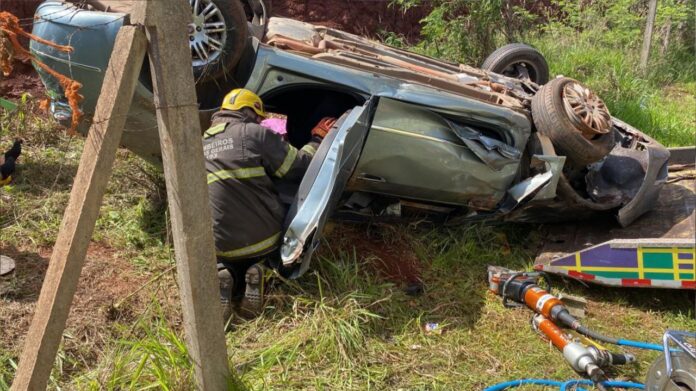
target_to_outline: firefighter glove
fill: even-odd
[[[329,132],[333,127],[336,122],[336,118],[330,117],[323,117],[319,122],[312,130],[311,135],[315,136],[323,139]]]

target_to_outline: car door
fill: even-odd
[[[295,199],[288,212],[280,253],[280,261],[278,267],[282,274],[292,278],[299,277],[308,269],[313,252],[318,247],[323,227],[340,198],[360,155],[378,97],[372,97],[362,106],[358,106],[343,115],[337,122],[335,129],[329,133],[318,149],[301,183]]]

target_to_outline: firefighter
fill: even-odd
[[[218,258],[218,274],[225,320],[229,318],[234,310],[246,317],[256,316],[263,308],[264,282],[264,265],[268,258],[276,254],[282,234],[281,229],[288,207],[282,203],[274,183],[281,181],[300,181],[319,145],[335,123],[335,118],[323,118],[312,131],[311,141],[300,149],[296,148],[279,135],[259,124],[267,116],[261,99],[251,91],[244,89],[235,89],[225,97],[220,110],[212,117],[212,126],[203,134],[203,143],[216,250]]]

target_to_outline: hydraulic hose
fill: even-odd
[[[518,380],[510,381],[494,385],[487,388],[483,391],[501,391],[510,388],[518,387],[524,385],[533,385],[552,386],[559,387],[563,385],[564,383],[560,381],[547,380],[543,379],[520,379]]]
[[[577,332],[590,338],[600,341],[620,346],[625,346],[648,350],[662,351],[665,349],[661,345],[644,342],[622,339],[618,339],[606,336],[579,324],[575,329]],[[562,320],[561,321],[573,329],[573,323],[569,324]],[[559,320],[564,317],[565,313],[559,316]]]
[[[579,333],[595,340],[611,344],[618,345],[618,339],[612,338],[599,333],[592,330],[584,326],[578,324],[574,329]],[[562,322],[572,328],[573,328],[574,322],[567,322],[566,319],[561,318],[572,318],[576,322],[578,321],[567,313],[563,313],[559,318]],[[562,316],[567,314],[569,316]]]
[[[651,350],[664,351],[664,347],[660,345],[655,344],[636,341],[621,339],[617,341],[617,345],[633,347],[642,349]],[[673,352],[679,349],[671,349]]]
[[[609,388],[639,389],[644,390],[645,388],[644,384],[621,381],[606,381],[599,384],[596,384],[590,380],[583,379],[579,380],[569,380],[564,382],[544,379],[521,379],[500,383],[489,387],[483,390],[486,391],[502,391],[510,388],[519,387],[525,385],[539,385],[549,387],[558,387],[560,391],[568,391],[568,388],[572,386],[583,385],[597,385],[601,387]],[[577,387],[575,391],[586,391],[585,389]]]

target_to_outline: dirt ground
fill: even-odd
[[[144,294],[136,293],[137,289],[147,282],[149,277],[136,271],[132,263],[121,257],[112,249],[96,242],[89,246],[86,263],[82,273],[67,325],[67,333],[71,338],[66,339],[66,347],[100,344],[106,325],[117,317],[121,319],[136,316],[129,309],[140,308],[145,300]],[[0,278],[0,297],[2,301],[0,309],[0,346],[19,350],[29,327],[50,258],[52,249],[44,248],[37,252],[10,247],[0,247],[0,253],[15,259],[16,269],[12,274]],[[112,306],[134,292],[131,298],[117,309]]]
[[[341,224],[339,230],[331,230],[330,240],[339,240],[339,250],[354,251],[365,263],[368,268],[376,272],[381,278],[394,283],[403,288],[410,287],[421,282],[422,267],[415,253],[411,243],[397,230],[392,226],[372,226]]]
[[[86,262],[68,321],[67,334],[73,337],[66,340],[66,349],[94,350],[94,344],[99,345],[103,332],[114,318],[132,317],[143,304],[145,292],[137,294],[119,309],[114,309],[114,304],[143,285],[149,277],[139,274],[131,262],[119,256],[112,248],[99,244],[92,244],[89,248]],[[418,21],[426,15],[423,9],[418,8],[405,13],[388,6],[388,2],[378,2],[367,0],[274,0],[272,6],[273,14],[375,37],[383,31],[393,31],[403,35],[408,40],[415,40],[420,32]],[[37,253],[18,248],[3,247],[0,243],[0,252],[16,260],[17,268],[11,275],[0,278],[0,296],[4,301],[0,308],[0,344],[18,353],[29,326],[51,254],[51,248],[44,248]],[[347,229],[337,237],[348,246],[352,243],[359,243],[357,250],[371,268],[384,278],[402,286],[412,285],[420,280],[420,268],[409,244],[399,237],[389,237],[392,245],[385,247],[383,234],[378,230]],[[26,93],[36,98],[42,98],[45,92],[37,73],[30,64],[15,62],[13,73],[8,77],[0,78],[0,97],[16,100]],[[27,31],[31,31],[31,19],[35,9],[42,0],[0,0],[0,10],[10,12],[18,16]]]
[[[10,77],[1,79],[0,82],[0,97],[1,97],[13,100],[20,99],[23,94],[27,93],[36,98],[40,98],[44,96],[45,90],[37,73],[31,65],[15,61],[13,73]]]
[[[414,42],[420,36],[420,28],[419,21],[426,16],[428,11],[426,7],[415,7],[405,12],[394,6],[390,6],[390,1],[360,0],[272,0],[272,13],[277,16],[289,17],[311,23],[339,29],[349,32],[373,37],[383,32],[393,32],[403,36],[408,42]]]

